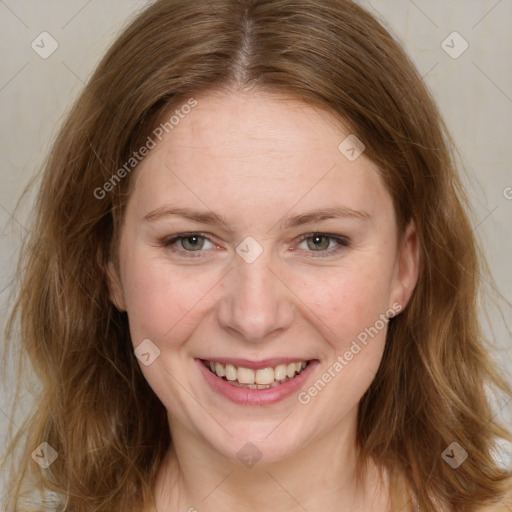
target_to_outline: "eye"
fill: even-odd
[[[315,252],[319,254],[312,256],[315,257],[320,256],[320,257],[332,255],[339,252],[349,245],[350,243],[346,237],[331,235],[323,233],[311,233],[301,237],[299,246],[305,244],[305,250],[310,253]],[[304,247],[300,248],[304,250]]]
[[[202,233],[186,233],[178,235],[165,239],[162,243],[162,245],[167,248],[176,253],[191,257],[200,257],[203,250],[217,247],[212,243],[208,236]],[[186,253],[192,253],[197,252],[198,254],[194,255]],[[207,247],[209,243],[211,247]]]
[[[204,250],[218,248],[218,245],[212,242],[209,236],[203,233],[182,233],[182,234],[171,236],[161,241],[162,246],[179,255],[186,257],[205,257]],[[298,248],[303,251],[309,257],[322,257],[334,255],[350,245],[350,241],[346,237],[321,233],[312,233],[301,236]],[[300,246],[305,244],[305,248]]]

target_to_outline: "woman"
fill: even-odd
[[[10,327],[19,318],[21,343],[43,384],[24,442],[26,453],[13,479],[12,510],[24,510],[23,494],[38,484],[56,498],[55,510],[78,511],[343,510],[510,511],[512,474],[493,459],[496,440],[511,437],[494,419],[485,389],[511,390],[489,361],[477,318],[478,279],[481,268],[446,129],[425,86],[400,46],[368,12],[349,1],[160,0],[145,10],[120,36],[98,67],[61,130],[46,166],[31,236],[22,264],[22,284]]]

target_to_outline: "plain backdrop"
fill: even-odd
[[[483,242],[495,281],[486,285],[496,292],[504,305],[503,313],[493,308],[487,328],[488,334],[501,348],[492,355],[512,375],[512,270],[512,60],[512,0],[361,0],[361,4],[370,9],[404,45],[436,99],[458,146],[466,172],[464,177],[473,206],[472,219],[475,232]],[[148,2],[141,0],[0,0],[0,35],[2,62],[0,69],[0,251],[0,328],[4,325],[7,310],[10,306],[10,291],[21,239],[26,232],[34,193],[29,194],[25,202],[17,208],[17,200],[30,179],[37,173],[64,116],[106,49],[120,31]],[[9,384],[0,396],[0,440],[10,423],[15,430],[21,419],[12,417],[9,409],[12,388]],[[54,44],[59,46],[45,59],[31,47],[45,36],[47,52]],[[496,412],[506,411],[501,403]],[[50,40],[43,32],[49,33],[56,43]]]

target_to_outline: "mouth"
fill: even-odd
[[[302,388],[313,373],[316,366],[320,363],[318,359],[306,360],[288,358],[286,359],[281,358],[256,362],[240,359],[227,359],[217,360],[195,359],[198,368],[212,391],[221,396],[239,405],[256,406],[272,405],[283,400],[297,392]]]
[[[288,363],[281,363],[274,366],[268,366],[257,368],[250,368],[242,366],[237,366],[233,364],[201,359],[201,363],[212,373],[223,380],[227,383],[238,388],[263,390],[279,386],[295,378],[302,373],[305,369],[312,361],[296,361]]]

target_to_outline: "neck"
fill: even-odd
[[[285,459],[264,463],[260,461],[251,467],[244,466],[240,461],[229,459],[221,454],[202,438],[185,428],[171,424],[171,436],[173,444],[162,464],[155,487],[158,512],[192,511],[211,512],[220,510],[255,511],[279,510],[312,512],[330,510],[340,510],[350,512],[360,512],[369,510],[388,511],[386,485],[380,480],[375,465],[370,462],[362,482],[357,483],[356,474],[355,420],[348,429],[319,434],[318,438]]]

